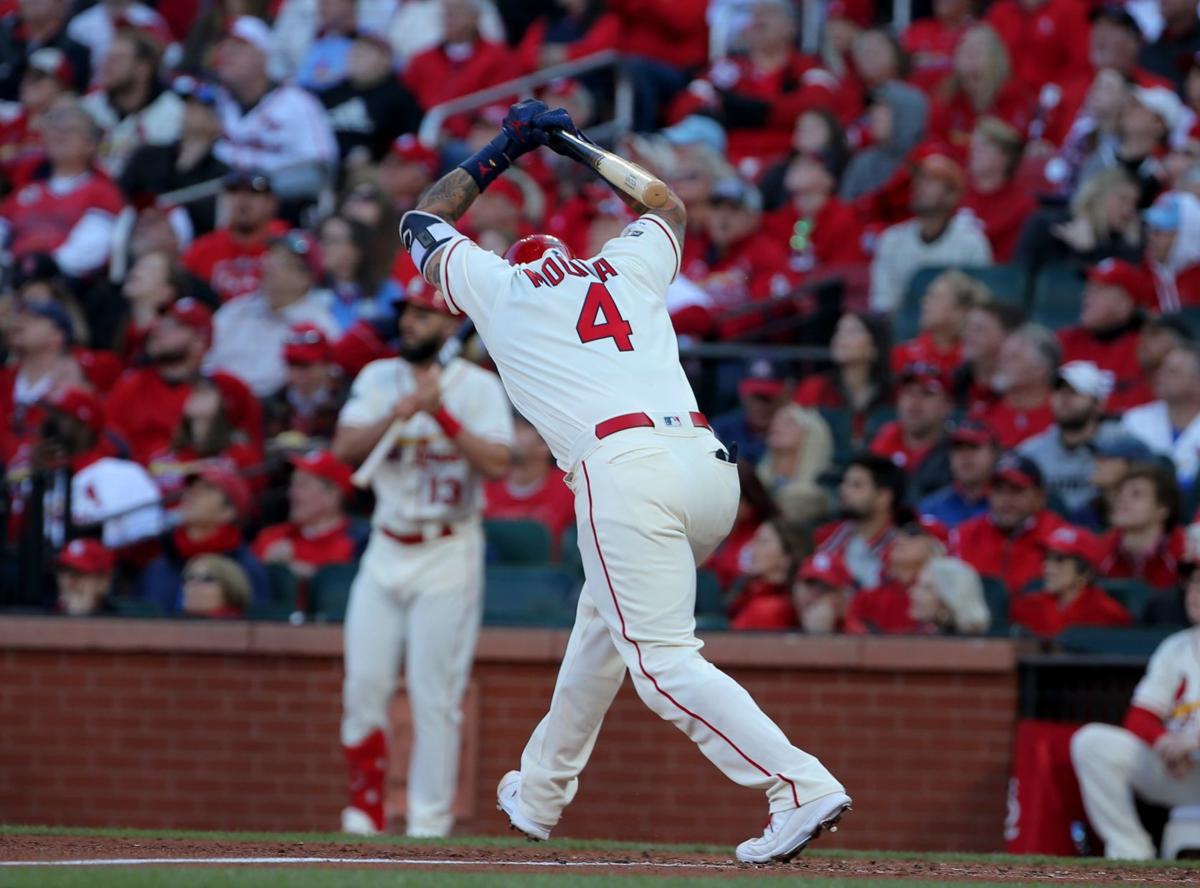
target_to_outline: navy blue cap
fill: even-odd
[[[49,300],[45,301],[22,301],[19,305],[19,312],[26,314],[30,314],[50,320],[60,328],[67,340],[71,340],[74,331],[72,321],[66,309],[58,301]]]
[[[1126,434],[1121,434],[1107,437],[1103,436],[1096,442],[1094,450],[1095,456],[1100,457],[1125,459],[1131,462],[1149,462],[1154,459],[1154,455],[1147,445],[1134,436]]]

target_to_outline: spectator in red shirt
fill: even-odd
[[[1110,578],[1135,578],[1157,589],[1173,589],[1181,583],[1180,565],[1184,555],[1185,542],[1183,529],[1178,526],[1181,509],[1180,492],[1172,474],[1155,465],[1133,466],[1117,485],[1111,519],[1113,529],[1102,538],[1102,556],[1098,562],[1098,575]]]
[[[311,324],[301,323],[293,326],[284,345],[283,356],[287,366],[287,383],[281,391],[263,402],[266,438],[273,439],[283,434],[287,440],[299,436],[309,443],[327,443],[332,439],[339,411],[346,395],[348,384],[340,369],[333,362],[332,348],[323,330]]]
[[[567,527],[573,525],[575,516],[573,495],[564,483],[564,473],[554,465],[549,449],[531,424],[520,415],[514,418],[514,440],[509,471],[506,477],[486,482],[485,488],[485,519],[519,519],[535,521],[545,526],[550,534],[553,552],[558,552],[562,536]]]
[[[1024,142],[1019,131],[1008,122],[991,116],[979,119],[971,136],[967,162],[968,183],[963,205],[982,220],[996,263],[1006,263],[1012,259],[1025,222],[1037,208],[1037,202],[1015,177],[1024,149]]]
[[[863,442],[867,415],[875,408],[890,404],[892,399],[889,330],[886,320],[869,314],[848,312],[839,319],[830,346],[833,368],[823,374],[807,376],[797,387],[793,399],[802,406],[848,410],[851,414],[851,443],[856,447]]]
[[[185,298],[174,303],[151,330],[146,342],[146,354],[149,366],[125,372],[108,397],[109,425],[130,447],[135,459],[144,463],[152,456],[169,448],[178,427],[193,386],[201,377],[200,369],[212,338],[212,313],[193,299]],[[207,377],[219,389],[231,423],[255,449],[262,446],[261,407],[245,384],[235,377],[217,371]]]
[[[853,634],[898,634],[915,632],[921,627],[911,615],[912,607],[910,592],[921,572],[931,560],[945,554],[946,529],[933,519],[924,518],[909,522],[899,529],[889,551],[884,581],[878,586],[859,592],[850,603],[845,622],[847,632]]]
[[[1043,638],[1050,638],[1073,626],[1121,627],[1131,625],[1132,617],[1122,606],[1094,584],[1097,567],[1102,557],[1102,545],[1094,535],[1084,529],[1063,525],[1047,535],[1044,545],[1046,551],[1043,572],[1043,590],[1016,598],[1010,605],[1010,617],[1012,622]]]
[[[0,241],[7,241],[10,253],[18,259],[30,253],[50,253],[63,273],[72,277],[80,277],[95,271],[107,263],[112,243],[116,217],[125,204],[117,186],[93,166],[99,135],[96,125],[76,102],[58,104],[44,116],[46,159],[28,183],[0,203]]]
[[[1015,78],[1034,94],[1049,82],[1064,83],[1087,69],[1086,47],[1082,38],[1089,30],[1081,5],[1071,0],[999,0],[988,9],[986,20],[997,32],[1015,63]]]
[[[1056,372],[1061,360],[1061,350],[1056,337],[1047,328],[1028,322],[1013,332],[1006,338],[999,356],[995,386],[1003,394],[1001,399],[978,413],[978,417],[992,427],[1002,448],[1011,449],[1050,426],[1053,421],[1050,398]]]
[[[798,51],[795,44],[797,29],[794,6],[780,0],[755,0],[738,42],[743,52],[718,59],[701,78],[694,80],[673,102],[667,114],[673,122],[696,112],[714,117],[728,132],[728,157],[747,175],[755,179],[765,167],[787,153],[793,125],[801,111],[834,105],[835,78],[819,67],[819,61]]]
[[[1146,260],[1153,274],[1158,308],[1165,313],[1177,312],[1184,307],[1200,305],[1200,199],[1187,192],[1168,192],[1160,197],[1143,215],[1147,232],[1146,247]]]
[[[1025,587],[1042,576],[1045,540],[1052,531],[1065,525],[1061,519],[1046,509],[1043,476],[1036,463],[1024,456],[1008,453],[997,462],[988,495],[988,512],[964,522],[951,533],[950,552],[973,566],[981,576],[1004,579],[1012,596],[1020,594]]]
[[[74,89],[70,65],[62,51],[53,47],[41,47],[30,55],[25,72],[20,81],[20,89],[16,102],[0,102],[0,172],[8,178],[11,185],[19,188],[44,152],[42,129],[45,114],[67,93]]]
[[[1030,98],[1023,84],[1012,77],[1009,54],[1000,38],[991,26],[981,23],[970,27],[959,42],[954,55],[954,72],[936,88],[930,122],[930,135],[948,144],[957,157],[965,156],[971,135],[978,121],[985,116],[996,117],[1007,122],[1023,134],[1029,123]]]
[[[442,0],[443,22],[443,38],[441,44],[413,56],[404,75],[404,82],[423,110],[508,80],[514,72],[514,60],[506,44],[485,40],[479,32],[479,6],[471,0]],[[458,137],[464,137],[470,125],[465,114],[447,120],[447,130]]]
[[[911,23],[901,36],[901,44],[910,58],[910,70],[909,81],[928,93],[947,76],[951,74],[955,49],[960,40],[973,21],[973,5],[971,0],[933,0],[933,17],[920,19]]]
[[[744,582],[729,607],[730,628],[736,630],[775,630],[792,628],[798,625],[792,599],[792,583],[801,559],[802,547],[799,537],[777,517],[762,524],[752,538],[748,551],[749,563]]]
[[[1149,279],[1141,270],[1119,259],[1106,259],[1089,271],[1078,326],[1059,331],[1063,363],[1074,361],[1089,361],[1113,375],[1114,387],[1107,402],[1108,411],[1117,414],[1155,399],[1138,360],[1139,344],[1144,319],[1139,307],[1153,298]]]
[[[188,293],[190,278],[167,252],[154,251],[145,254],[136,260],[126,276],[121,288],[127,313],[122,322],[119,335],[120,350],[127,363],[140,357],[150,328],[170,304]]]
[[[793,609],[804,632],[810,634],[827,634],[843,631],[845,616],[856,591],[854,580],[841,557],[824,553],[817,553],[808,558],[801,567],[792,593]]]
[[[904,499],[905,473],[889,459],[870,453],[857,455],[847,466],[838,489],[839,506],[843,519],[819,527],[815,532],[816,551],[842,556],[860,588],[872,588],[880,584],[888,552],[896,534],[895,516]]]
[[[343,510],[343,501],[352,494],[351,470],[327,451],[314,451],[306,455],[290,459],[293,469],[288,491],[289,514],[287,522],[265,527],[254,540],[250,550],[264,564],[277,564],[287,567],[296,577],[307,578],[326,565],[350,562],[354,559],[357,544],[349,531],[349,522]]]
[[[962,362],[962,336],[967,314],[974,307],[990,301],[991,293],[981,281],[953,268],[939,275],[931,281],[921,300],[919,328],[921,332],[913,339],[896,345],[891,352],[892,371],[897,372],[910,364],[925,364],[937,367],[940,372],[947,375],[955,373]]]
[[[882,425],[867,449],[874,453],[889,458],[908,475],[908,499],[915,501],[950,482],[948,441],[946,437],[946,427],[953,408],[948,379],[936,366],[924,364],[909,364],[897,376],[897,419]]]
[[[235,170],[224,178],[225,203],[228,221],[225,226],[197,239],[184,254],[182,261],[188,271],[208,284],[223,302],[255,292],[261,286],[263,260],[272,239],[286,232],[286,225],[275,218],[278,206],[269,178],[262,172]]]
[[[998,302],[985,302],[969,308],[964,319],[962,341],[962,365],[954,374],[955,394],[960,408],[972,416],[980,416],[1001,399],[1001,395],[995,388],[995,379],[998,372],[1000,353],[1008,336],[1023,323],[1023,314],[1014,307]]]
[[[866,260],[863,244],[863,227],[853,208],[835,196],[837,186],[838,162],[830,151],[812,154],[798,153],[787,166],[782,185],[791,199],[763,217],[762,227],[767,234],[790,247],[790,269],[797,274],[818,272],[830,267],[862,265]]]

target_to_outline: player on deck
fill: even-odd
[[[587,577],[549,711],[525,747],[519,771],[508,772],[500,782],[497,801],[514,826],[532,838],[545,840],[572,798],[608,708],[629,670],[639,696],[656,714],[681,728],[732,781],[766,792],[772,817],[764,834],[738,845],[738,860],[756,863],[789,859],[849,808],[851,799],[817,759],[795,747],[737,683],[703,659],[694,631],[695,568],[728,533],[737,510],[739,487],[736,463],[711,432],[679,363],[678,347],[665,304],[665,290],[678,272],[686,210],[673,193],[666,207],[654,211],[626,198],[641,216],[590,260],[576,260],[560,247],[512,266],[457,232],[452,225],[515,158],[545,144],[553,128],[575,131],[567,112],[530,100],[511,108],[496,139],[433,186],[401,223],[401,239],[424,276],[444,293],[450,311],[470,315],[499,370],[512,402],[546,440],[575,494],[580,550]]]
[[[433,287],[410,287],[400,315],[401,357],[376,361],[362,369],[341,412],[332,448],[344,462],[360,463],[396,420],[404,424],[399,443],[372,478],[376,501],[371,537],[352,587],[345,622],[345,671],[341,737],[350,774],[350,804],[342,813],[342,831],[369,835],[383,830],[389,706],[402,660],[413,723],[413,740],[408,772],[407,835],[446,836],[453,826],[452,804],[456,787],[462,699],[470,669],[482,612],[484,541],[481,522],[483,481],[506,474],[513,435],[511,410],[496,376],[458,357],[439,369],[437,354],[458,325]]]

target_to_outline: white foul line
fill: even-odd
[[[455,866],[596,867],[718,869],[734,868],[734,864],[671,862],[629,861],[498,860],[476,860],[409,858],[287,857],[227,857],[223,858],[154,858],[0,861],[0,867],[34,867],[176,865],[238,865],[253,864],[276,865],[321,864]]]

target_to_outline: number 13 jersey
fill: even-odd
[[[436,260],[441,262],[442,291],[452,311],[470,316],[498,369],[512,403],[540,432],[561,468],[569,471],[593,442],[596,423],[633,412],[680,414],[697,410],[695,396],[679,362],[678,345],[665,303],[666,289],[679,270],[680,245],[663,220],[648,214],[635,221],[591,259],[569,259],[554,249],[533,263],[514,266],[462,236],[449,242]]]

